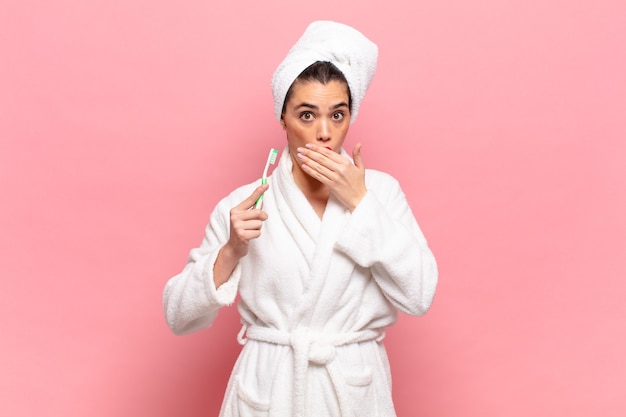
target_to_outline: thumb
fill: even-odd
[[[360,169],[364,169],[364,166],[362,157],[361,153],[362,145],[361,143],[357,143],[354,147],[352,154],[355,166],[359,168]]]

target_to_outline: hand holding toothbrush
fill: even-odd
[[[256,188],[250,196],[230,211],[230,236],[227,245],[231,247],[233,254],[240,258],[247,255],[249,241],[260,236],[263,223],[268,217],[267,213],[261,209],[254,208],[255,202],[269,187],[266,183]]]
[[[278,154],[278,150],[271,148],[265,166],[262,177],[261,185],[255,189],[251,195],[230,211],[230,233],[228,242],[222,247],[215,262],[213,269],[214,275],[214,281],[216,288],[227,281],[240,259],[247,255],[249,246],[249,241],[258,238],[261,234],[261,230],[263,223],[268,217],[266,213],[261,209],[263,200],[263,196],[269,187],[267,183],[267,178],[269,166],[275,164]]]
[[[254,190],[252,194],[239,204],[230,210],[230,234],[229,239],[220,251],[214,265],[213,269],[215,286],[217,288],[228,279],[240,259],[247,255],[250,240],[258,238],[261,234],[261,230],[263,223],[268,217],[267,213],[261,209],[254,208],[255,203],[264,192],[269,188],[269,184],[262,184]]]

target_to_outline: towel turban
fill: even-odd
[[[348,83],[352,98],[351,123],[355,121],[362,100],[376,70],[378,51],[377,45],[375,44],[354,28],[343,24],[330,21],[317,21],[310,24],[300,38],[292,48],[273,74],[272,86],[276,119],[280,120],[285,97],[292,84],[301,73],[312,64],[318,61],[331,62],[342,72]]]

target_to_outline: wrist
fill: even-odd
[[[363,199],[365,196],[367,192],[367,190],[364,190],[364,192],[358,196],[348,205],[348,209],[352,212],[354,211]]]
[[[220,250],[220,254],[219,255],[225,263],[234,264],[238,263],[241,258],[246,255],[242,251],[237,249],[229,240]]]
[[[222,247],[218,253],[217,258],[213,267],[213,278],[216,289],[220,287],[223,283],[227,281],[241,258],[236,253],[228,243]]]

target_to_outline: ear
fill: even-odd
[[[284,131],[285,129],[286,131],[287,126],[286,128],[286,124],[284,120],[284,119],[281,118],[280,123]]]

